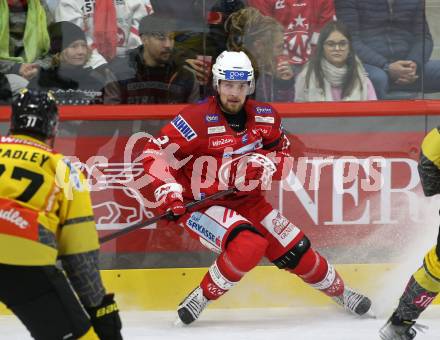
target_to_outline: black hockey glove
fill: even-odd
[[[104,298],[99,306],[86,308],[86,309],[90,316],[93,327],[95,331],[101,340],[122,340],[121,330],[122,326],[121,320],[119,314],[118,307],[114,299],[114,294],[108,294],[104,296]]]

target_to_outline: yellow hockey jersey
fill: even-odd
[[[418,169],[423,189],[426,196],[432,196],[440,193],[440,134],[439,127],[438,127],[431,130],[425,137],[422,143]]]
[[[73,166],[68,159],[61,154],[53,152],[47,145],[33,138],[23,135],[13,135],[0,138],[0,263],[16,265],[54,265],[58,256],[76,254],[98,249],[99,244],[88,187],[84,175]]]

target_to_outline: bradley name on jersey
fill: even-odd
[[[36,163],[41,167],[48,161],[50,157],[41,153],[37,152],[33,152],[20,150],[13,150],[9,148],[2,146],[0,146],[0,158],[6,158],[19,160],[28,161],[34,163]]]

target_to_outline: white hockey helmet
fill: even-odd
[[[212,68],[213,78],[213,86],[217,91],[220,80],[237,81],[246,81],[250,82],[250,87],[248,93],[249,95],[253,93],[255,89],[255,85],[254,72],[251,61],[247,55],[243,51],[237,52],[223,51],[217,58],[215,63]]]

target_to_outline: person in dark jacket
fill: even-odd
[[[430,60],[433,49],[433,40],[424,13],[425,9],[423,0],[335,0],[336,16],[347,25],[353,36],[353,42],[355,50],[363,63],[372,81],[379,99],[383,99],[390,89],[399,90],[423,91],[425,92],[440,91],[440,60]]]
[[[111,75],[110,71],[103,66],[99,69],[93,69],[85,66],[91,54],[91,52],[87,44],[85,35],[82,29],[73,23],[65,21],[61,21],[53,24],[49,28],[49,34],[51,38],[51,45],[50,52],[53,56],[52,61],[52,66],[47,69],[40,69],[38,76],[32,79],[28,87],[45,91],[52,90],[58,104],[69,104],[74,105],[83,104],[116,104],[119,100],[119,94],[116,79]]]
[[[199,98],[199,85],[194,72],[187,66],[180,67],[172,61],[174,42],[174,31],[176,27],[175,21],[153,14],[143,18],[140,23],[139,30],[141,37],[142,45],[130,51],[127,57],[117,58],[112,62],[110,67],[118,79],[121,90],[121,102],[127,104],[138,104],[181,103],[196,102]]]
[[[205,87],[202,91],[204,96],[215,94],[211,86],[210,78],[212,62],[221,52],[227,49],[226,44],[227,35],[224,28],[225,21],[231,14],[244,8],[248,5],[246,0],[183,0],[178,3],[174,0],[150,0],[155,13],[168,18],[178,18],[178,22],[179,30],[176,34],[175,54],[173,57],[179,65],[185,63],[189,65],[196,73],[199,83]],[[205,58],[201,56],[207,56],[209,61]]]

